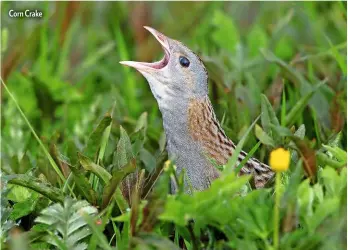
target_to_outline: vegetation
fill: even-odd
[[[277,249],[314,249],[346,249],[347,221],[347,122],[347,47],[346,2],[151,2],[57,2],[27,3],[3,2],[2,7],[1,49],[2,63],[1,79],[1,249],[8,249],[226,249]],[[237,160],[232,156],[221,178],[213,182],[208,190],[190,195],[181,192],[170,196],[168,183],[173,179],[181,185],[183,176],[175,176],[173,163],[167,160],[161,116],[147,83],[140,74],[119,64],[120,60],[152,61],[162,55],[160,46],[142,25],[149,25],[186,44],[200,55],[208,70],[210,95],[218,117],[228,136],[255,157],[267,163],[270,152],[280,146],[289,150],[291,158],[289,170],[281,173],[276,186],[255,190],[249,184],[250,176],[236,177],[239,167],[232,168]],[[9,9],[40,9],[44,14],[43,19],[11,18],[7,15]],[[137,180],[129,193],[125,188],[132,178]],[[275,196],[280,199],[275,206]]]

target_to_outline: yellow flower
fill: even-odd
[[[172,161],[171,160],[167,160],[164,164],[164,168],[163,166],[164,171],[168,171],[171,165],[172,165]],[[173,165],[173,169],[176,170],[176,165]]]
[[[163,167],[164,171],[168,171],[171,164],[171,162],[172,161],[168,160],[164,163],[164,169]]]
[[[290,151],[287,150],[283,148],[277,148],[271,152],[269,162],[271,168],[276,172],[281,172],[285,171],[289,168],[290,162]]]

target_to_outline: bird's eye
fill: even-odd
[[[190,61],[185,57],[184,56],[180,56],[179,58],[179,62],[181,66],[186,67],[188,67],[190,65]]]

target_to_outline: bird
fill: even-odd
[[[161,45],[165,53],[161,60],[154,63],[129,61],[120,61],[121,64],[135,68],[145,77],[158,104],[162,116],[164,129],[166,137],[166,148],[169,156],[175,161],[177,175],[185,168],[185,177],[184,185],[187,193],[191,190],[200,191],[207,189],[215,179],[220,177],[221,173],[214,164],[212,160],[219,165],[225,165],[236,150],[236,146],[232,140],[227,137],[216,116],[208,94],[208,73],[201,58],[181,42],[168,37],[151,27],[144,26],[155,38]],[[252,175],[252,185],[258,189],[263,187],[274,177],[274,173],[270,167],[254,158],[250,158],[240,170],[239,175]],[[238,156],[236,167],[246,156],[247,152],[241,151]],[[178,187],[172,183],[172,192],[176,191]]]

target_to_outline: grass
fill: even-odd
[[[12,19],[2,14],[1,43],[2,70],[1,77],[1,248],[6,249],[287,249],[346,249],[347,191],[346,169],[347,161],[346,2],[271,3],[251,2],[148,2],[144,3],[110,2],[47,2],[39,7],[36,2],[24,7],[41,9],[44,13],[44,19]],[[168,183],[173,180],[182,185],[183,175],[176,176],[173,165],[167,161],[161,115],[147,83],[139,73],[118,64],[122,60],[151,61],[162,54],[160,47],[144,28],[149,25],[186,44],[201,56],[209,73],[209,94],[217,115],[229,137],[245,152],[267,164],[270,151],[281,146],[291,151],[290,170],[278,175],[276,184],[256,191],[249,183],[250,176],[235,176],[245,161],[231,171],[237,159],[232,156],[221,178],[214,181],[209,189],[189,195],[182,192],[170,196]],[[3,14],[16,7],[13,2],[4,2],[1,6]]]

